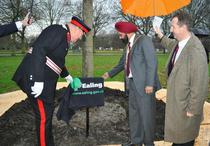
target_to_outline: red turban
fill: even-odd
[[[117,22],[115,25],[115,29],[120,32],[125,33],[132,33],[137,31],[138,30],[136,25],[130,22],[126,22],[120,21],[121,22]]]

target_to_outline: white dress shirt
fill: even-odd
[[[136,35],[135,33],[134,33],[129,40],[130,45],[131,49],[134,43],[134,39]],[[128,78],[132,78],[132,73],[131,68],[129,68],[130,70]],[[129,49],[127,49],[126,59],[126,63],[128,58]],[[131,62],[130,61],[130,63],[131,63]],[[129,65],[129,67],[130,67],[130,66]]]
[[[23,26],[21,21],[17,21],[16,23],[15,21],[16,26],[19,31],[22,31],[22,26]]]
[[[179,48],[177,53],[176,56],[174,63],[176,62],[180,55],[183,49],[189,40],[191,38],[189,37],[179,42],[178,45]]]

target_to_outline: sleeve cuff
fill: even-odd
[[[164,37],[164,34],[160,39],[161,42]]]
[[[21,21],[17,21],[16,23],[15,21],[16,26],[19,31],[22,31],[22,22]]]

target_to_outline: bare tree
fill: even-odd
[[[99,34],[102,29],[112,22],[111,15],[112,15],[111,12],[108,7],[109,7],[107,0],[94,0],[93,3],[93,33],[93,37],[94,37]],[[76,16],[82,17],[82,1],[77,1],[73,3],[72,2],[71,13]]]
[[[79,0],[81,1],[77,1],[73,2],[72,3],[70,10],[70,13],[75,16],[79,16],[78,17],[82,18],[83,5],[83,1]]]
[[[210,1],[208,0],[192,0],[192,2],[187,6],[182,9],[186,11],[192,16],[192,27],[195,28],[199,27],[204,28],[205,28],[210,26]],[[164,15],[164,20],[162,25],[164,33],[168,34],[170,30],[170,20],[173,14],[172,12],[172,14],[165,16]]]
[[[3,23],[9,23],[11,22],[20,20],[24,18],[27,13],[29,8],[31,4],[31,1],[23,0],[1,0],[0,3],[0,22]],[[27,41],[26,43],[25,34],[25,28],[22,29],[24,30],[18,33],[14,34],[11,35],[15,44],[18,44],[15,42],[20,41],[22,45],[21,47],[23,50],[24,51],[26,47]]]
[[[192,0],[191,4],[187,7],[184,9],[186,10],[191,14],[192,18],[192,27],[207,27],[209,25],[210,11],[210,1],[208,0]]]
[[[111,23],[111,13],[107,10],[109,10],[108,5],[106,0],[96,0],[93,4],[94,10],[93,14],[94,18],[93,25],[93,37],[94,37],[106,26]]]
[[[20,18],[23,11],[26,10],[26,6],[25,8],[24,6],[26,2],[23,0],[1,0],[0,3],[0,21],[3,23],[8,23],[12,21],[16,21]]]
[[[45,23],[44,25],[46,26],[54,24],[59,24],[62,19],[66,18],[67,14],[69,14],[69,10],[71,5],[70,1],[66,0],[40,0],[39,11],[40,16],[39,16],[42,21],[40,21],[40,22],[42,26],[44,22]]]
[[[139,32],[140,34],[144,34],[146,35],[151,31],[152,27],[152,22],[153,18],[152,17],[142,18],[135,16],[127,14],[124,14],[122,11],[122,9],[119,2],[115,2],[113,6],[113,9],[116,17],[112,19],[119,20],[120,20],[120,19],[128,21],[133,23],[138,26]]]

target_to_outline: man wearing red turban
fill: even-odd
[[[129,92],[128,91],[129,101],[129,115],[130,137],[130,141],[122,146],[142,146],[143,144],[146,146],[154,146],[155,120],[155,99],[154,94],[156,90],[160,89],[160,84],[157,73],[157,60],[153,43],[150,38],[144,35],[139,35],[135,32],[137,32],[137,26],[132,23],[128,22],[118,22],[114,25],[119,34],[119,39],[128,39],[128,43],[125,51],[119,62],[111,71],[104,73],[103,78],[106,79],[110,77],[114,77],[115,75],[124,70],[126,77],[126,88]]]

